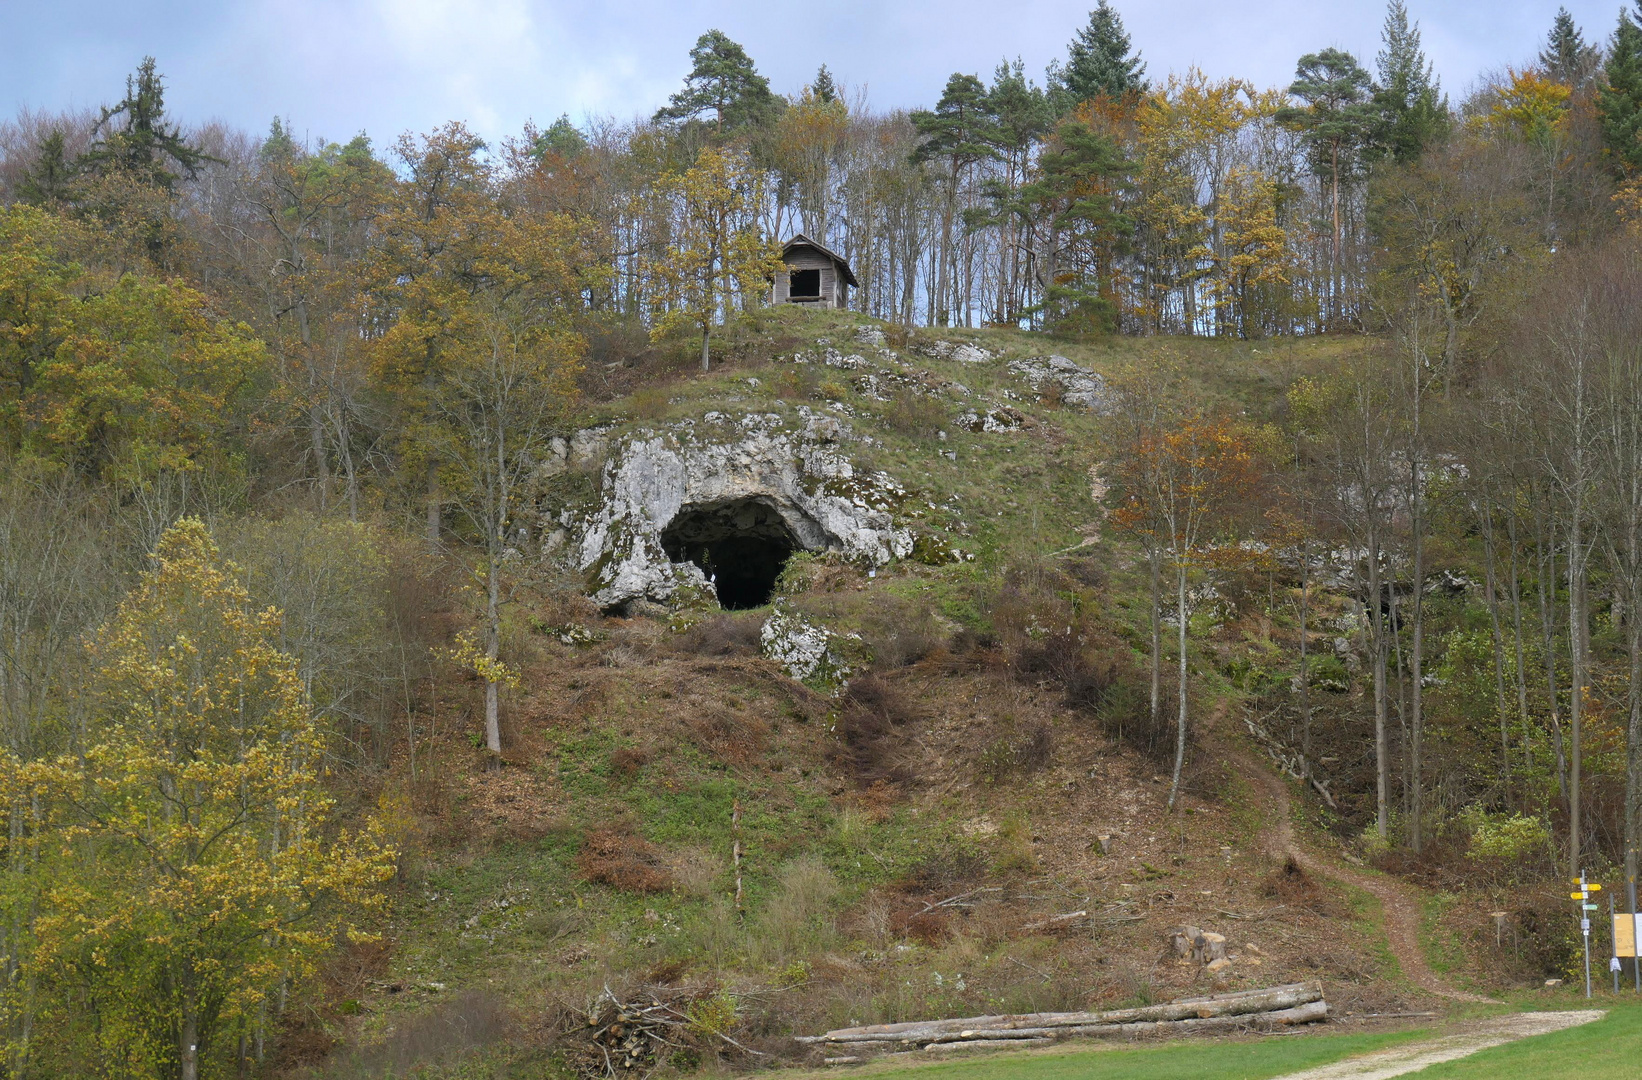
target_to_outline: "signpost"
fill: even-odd
[[[1573,883],[1578,887],[1578,892],[1570,893],[1570,898],[1581,902],[1581,927],[1584,950],[1585,984],[1586,998],[1592,997],[1590,962],[1590,936],[1591,922],[1588,913],[1597,909],[1598,905],[1589,902],[1589,893],[1601,890],[1601,884],[1588,884],[1582,871],[1580,878]]]
[[[1618,994],[1621,965],[1619,958],[1619,941],[1617,932],[1610,936],[1613,943],[1613,949],[1609,967],[1613,976],[1614,994]],[[1618,920],[1616,916],[1615,901],[1611,891],[1609,895],[1610,905],[1610,923],[1617,930]]]

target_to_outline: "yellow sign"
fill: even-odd
[[[1601,891],[1603,887],[1602,884],[1592,883],[1585,886],[1588,891]]]
[[[1613,919],[1613,934],[1614,950],[1613,955],[1621,957],[1632,957],[1637,955],[1637,923],[1642,920],[1642,916],[1627,914],[1614,914]]]
[[[1583,892],[1578,892],[1574,893],[1570,893],[1570,898],[1576,900],[1583,900],[1587,898],[1587,894]]]

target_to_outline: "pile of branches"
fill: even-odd
[[[814,1037],[798,1037],[797,1041],[829,1053],[826,1064],[851,1064],[876,1054],[920,1050],[931,1053],[978,1048],[1012,1048],[1047,1044],[1071,1037],[1131,1038],[1245,1030],[1267,1030],[1324,1020],[1329,1014],[1320,983],[1313,982],[1183,999],[1162,1005],[1108,1011],[1017,1014],[889,1024],[839,1029]]]
[[[618,1077],[645,1078],[677,1054],[686,1060],[721,1051],[725,1046],[744,1054],[758,1055],[719,1029],[734,1018],[733,1009],[718,1004],[729,1000],[714,986],[646,986],[623,998],[606,986],[584,1009],[561,1008],[558,1026],[568,1062],[588,1080],[607,1080]]]

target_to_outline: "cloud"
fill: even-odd
[[[867,85],[878,108],[929,105],[953,70],[989,75],[999,61],[1019,57],[1037,77],[1087,19],[1088,0],[829,0],[804,8],[795,0],[266,0],[60,0],[14,6],[0,50],[0,108],[84,106],[118,98],[125,76],[145,53],[157,56],[168,79],[168,104],[187,121],[221,120],[259,131],[276,115],[289,118],[299,132],[344,139],[365,128],[381,145],[406,130],[424,131],[447,120],[464,120],[489,139],[506,138],[531,118],[545,124],[559,115],[647,116],[677,87],[688,66],[687,52],[699,33],[716,26],[744,44],[779,92],[795,92],[824,62],[849,86]],[[1153,79],[1196,64],[1212,77],[1241,76],[1263,86],[1287,84],[1299,54],[1334,44],[1373,63],[1384,0],[1229,2],[1222,0],[1117,0]],[[1480,73],[1533,58],[1557,7],[1556,0],[1502,4],[1494,0],[1414,1],[1412,14],[1421,24],[1427,49],[1450,93],[1462,91]],[[1592,41],[1607,37],[1615,17],[1609,0],[1572,0],[1570,7]]]

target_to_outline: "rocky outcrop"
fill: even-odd
[[[970,343],[955,343],[943,340],[938,340],[918,347],[918,351],[934,359],[953,360],[963,363],[975,364],[991,362],[995,357],[994,353],[980,346]]]
[[[1065,405],[1100,412],[1107,407],[1104,381],[1101,376],[1062,356],[1051,355],[1014,361],[1009,364],[1010,370],[1023,377],[1035,393],[1043,394],[1052,388],[1058,391],[1061,402]]]
[[[570,558],[587,577],[590,596],[603,609],[621,608],[637,600],[670,601],[683,589],[710,589],[708,578],[695,563],[670,560],[663,534],[681,516],[734,522],[745,516],[767,534],[776,530],[793,549],[837,552],[871,567],[912,553],[912,533],[895,525],[892,513],[906,494],[888,475],[858,471],[840,449],[849,436],[838,420],[804,409],[794,424],[773,413],[733,417],[717,412],[661,430],[642,430],[619,436],[600,436],[603,459],[596,504],[586,515],[562,514],[560,521],[571,533]]]

